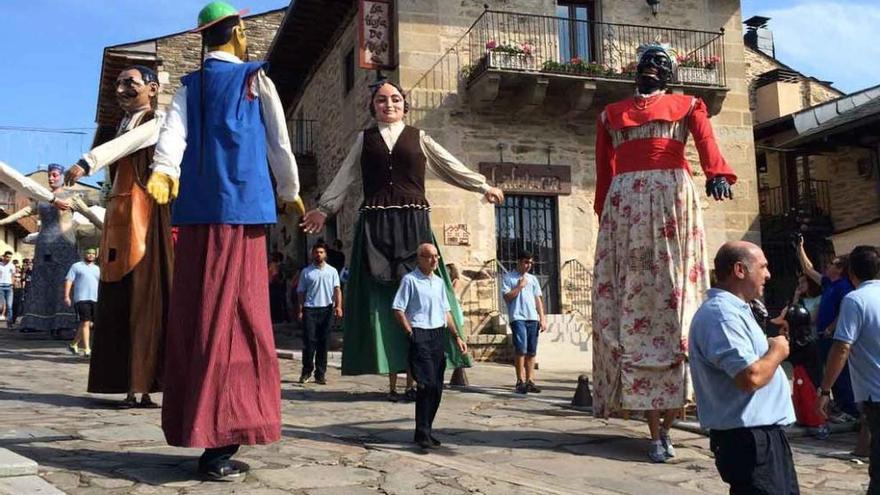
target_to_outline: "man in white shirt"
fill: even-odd
[[[0,260],[0,298],[3,298],[4,303],[0,317],[0,321],[9,319],[7,324],[10,328],[13,323],[13,281],[15,274],[15,267],[12,261],[12,257],[13,253],[10,251],[6,251]]]

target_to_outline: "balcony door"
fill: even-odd
[[[559,53],[561,62],[567,62],[574,58],[579,58],[587,62],[596,61],[596,52],[593,34],[595,29],[592,23],[595,19],[595,2],[587,0],[581,1],[572,0],[568,1],[557,1],[556,17],[561,18],[558,22]]]

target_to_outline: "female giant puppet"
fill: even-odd
[[[416,250],[421,243],[434,241],[429,219],[429,206],[425,193],[425,173],[427,168],[434,170],[444,181],[468,190],[482,192],[488,201],[498,204],[503,198],[503,192],[486,184],[485,177],[468,169],[422,131],[404,124],[403,119],[408,107],[404,93],[396,84],[384,79],[373,86],[369,110],[378,124],[361,132],[332,182],[322,196],[318,208],[307,213],[302,224],[306,232],[314,233],[322,230],[326,217],[341,208],[350,184],[362,177],[364,200],[360,209],[352,250],[351,273],[346,291],[342,372],[349,375],[400,372],[408,367],[408,339],[392,315],[391,304],[402,276],[416,268]],[[461,312],[457,304],[444,263],[440,267],[459,330],[463,329]],[[448,342],[445,348],[452,367],[467,365],[467,357],[462,355]]]
[[[173,284],[166,335],[162,427],[169,445],[206,448],[199,461],[199,472],[212,480],[240,475],[247,465],[230,460],[241,444],[267,444],[280,439],[280,378],[269,308],[265,225],[276,221],[276,205],[268,167],[277,181],[277,195],[286,206],[298,201],[297,167],[290,146],[283,111],[275,86],[265,73],[263,62],[246,62],[247,41],[240,11],[223,2],[210,2],[199,14],[198,21],[206,54],[202,68],[182,78],[182,87],[176,92],[159,135],[147,191],[161,205],[175,195],[179,176],[179,195],[173,207],[172,222],[181,227],[175,248]]]
[[[595,210],[600,219],[594,274],[593,306],[593,332],[594,414],[604,417],[618,410],[646,410],[652,441],[649,458],[658,463],[675,454],[667,432],[677,410],[686,400],[686,332],[708,286],[707,257],[697,189],[693,184],[684,151],[688,132],[692,133],[706,177],[706,192],[717,200],[732,197],[730,187],[737,179],[717,148],[705,105],[699,98],[666,93],[666,86],[674,73],[671,51],[658,44],[642,45],[638,51],[637,92],[634,97],[606,106],[597,122],[596,165],[597,176]],[[660,428],[661,413],[665,421]]]
[[[103,228],[102,220],[90,211],[78,193],[64,187],[64,167],[52,163],[48,167],[48,190],[4,163],[0,162],[0,181],[33,200],[32,204],[1,220],[0,225],[4,225],[25,217],[38,214],[40,219],[40,229],[36,242],[32,280],[28,290],[20,328],[24,331],[43,330],[57,336],[62,329],[74,329],[77,325],[77,317],[72,307],[65,305],[62,289],[65,277],[71,265],[80,259],[77,249],[76,228],[72,213],[80,213],[98,228]]]

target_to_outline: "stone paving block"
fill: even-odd
[[[272,487],[282,488],[292,490],[309,488],[340,487],[359,485],[377,481],[381,473],[366,469],[343,466],[303,466],[294,469],[254,470],[249,475],[255,476],[258,480]]]
[[[4,478],[0,478],[0,495],[63,495],[65,494],[38,476],[34,475],[22,476]]]
[[[82,430],[78,434],[85,439],[100,442],[148,441],[165,442],[164,435],[160,427],[155,424],[142,423],[122,426],[110,426],[102,428]]]
[[[0,448],[0,478],[6,477],[32,475],[37,474],[38,466],[36,462],[9,450],[4,448]]]
[[[345,487],[332,487],[309,489],[304,492],[308,495],[374,495],[382,493],[378,488],[365,487],[359,486],[349,486]]]

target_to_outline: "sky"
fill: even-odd
[[[104,47],[166,35],[193,27],[199,10],[208,0],[2,0],[3,13],[0,17],[0,46],[4,50],[0,66],[0,159],[27,173],[50,162],[73,164],[92,142],[101,59]],[[875,31],[880,24],[880,3],[875,0],[742,0],[743,19],[756,15],[770,17],[769,29],[773,30],[778,59],[802,73],[833,82],[842,91],[851,92],[880,83],[880,43]],[[288,0],[242,0],[240,7],[249,7],[254,14],[285,6]],[[71,129],[67,134],[14,130],[10,128]]]

